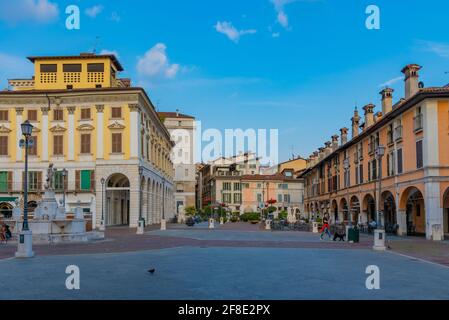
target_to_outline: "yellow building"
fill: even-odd
[[[306,170],[301,176],[306,182],[305,210],[311,215],[329,214],[333,221],[352,221],[366,227],[368,222],[377,220],[376,212],[380,215],[379,221],[385,226],[387,231],[405,235],[425,235],[428,239],[441,240],[449,234],[449,86],[425,88],[419,80],[420,66],[412,64],[405,67],[402,71],[405,76],[405,97],[393,105],[393,89],[387,88],[381,91],[382,103],[382,111],[375,113],[373,104],[369,104],[364,107],[364,122],[360,124],[361,117],[356,109],[352,118],[352,139],[348,139],[348,128],[341,128],[341,141],[337,134],[321,148],[309,157]],[[379,150],[384,150],[384,156],[380,156]]]
[[[7,215],[16,197],[21,201],[24,161],[24,150],[18,146],[21,136],[20,124],[28,119],[34,127],[33,134],[34,145],[29,151],[29,205],[31,209],[41,198],[46,169],[51,162],[59,171],[56,175],[57,198],[61,198],[65,189],[67,210],[71,210],[79,205],[92,214],[93,227],[98,226],[104,211],[106,225],[126,225],[136,227],[140,214],[148,224],[159,223],[163,217],[169,219],[174,215],[173,186],[173,166],[169,157],[173,145],[168,131],[160,120],[150,99],[143,88],[132,87],[129,79],[120,79],[117,74],[124,70],[114,55],[82,54],[78,56],[53,56],[28,58],[34,65],[34,75],[32,79],[19,79],[9,80],[10,90],[0,91],[0,208]],[[67,178],[62,175],[62,168],[67,169]]]

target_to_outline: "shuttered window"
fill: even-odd
[[[0,192],[8,192],[8,172],[0,172]]]
[[[75,182],[76,190],[83,191],[94,191],[95,179],[95,172],[92,170],[77,170],[75,173]]]
[[[40,72],[43,73],[53,72],[57,72],[57,64],[41,64],[40,67]]]
[[[0,110],[0,121],[8,121],[8,110]]]
[[[27,119],[30,121],[37,121],[37,110],[28,110],[27,113]]]
[[[91,151],[91,135],[89,134],[81,134],[81,154],[89,154]]]
[[[416,142],[416,155],[417,159],[416,160],[417,168],[419,169],[423,167],[423,147],[422,140]]]
[[[28,189],[31,193],[32,192],[40,191],[42,186],[42,172],[38,171],[31,171],[29,172],[28,173]],[[24,173],[23,171],[22,176],[23,182],[24,180]]]
[[[29,155],[36,156],[37,156],[38,144],[38,140],[37,136],[32,136],[33,141],[33,145],[28,148],[28,151]]]
[[[81,109],[81,119],[84,120],[90,120],[91,118],[91,112],[90,108],[85,108]]]
[[[403,172],[403,154],[402,149],[398,149],[397,152],[397,168],[398,174],[402,174]]]
[[[61,109],[55,109],[53,112],[53,119],[56,121],[63,121],[63,110]]]
[[[0,136],[0,155],[5,156],[9,155],[8,154],[8,136]]]
[[[121,107],[112,107],[112,118],[116,119],[120,119],[122,116],[122,111]]]
[[[63,155],[63,135],[55,135],[53,138],[53,154],[56,155]]]
[[[121,153],[122,151],[122,134],[120,133],[112,133],[112,153]]]

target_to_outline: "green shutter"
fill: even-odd
[[[91,188],[91,171],[89,170],[82,170],[81,173],[81,190],[90,190]]]
[[[0,172],[0,192],[7,192],[8,190],[8,173],[6,172]]]

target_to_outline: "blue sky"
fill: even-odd
[[[92,51],[98,35],[97,52],[116,52],[126,71],[121,76],[131,77],[134,85],[143,86],[161,111],[180,109],[184,113],[193,115],[202,121],[203,128],[268,128],[279,128],[279,160],[287,160],[293,152],[306,157],[325,142],[343,126],[350,127],[350,119],[355,105],[362,107],[372,101],[380,110],[380,89],[387,83],[396,90],[394,94],[395,101],[404,96],[400,69],[408,63],[417,63],[423,66],[421,76],[426,86],[443,85],[449,81],[449,45],[447,18],[449,2],[442,0],[383,0],[361,1],[325,0],[251,0],[242,1],[220,0],[151,0],[147,1],[97,0],[60,1],[52,0],[0,0],[0,87],[6,87],[6,79],[32,75],[32,66],[24,57],[31,55],[75,54]],[[78,5],[81,11],[81,30],[67,30],[65,8],[69,5]],[[370,3],[380,7],[381,30],[367,30],[365,9]]]

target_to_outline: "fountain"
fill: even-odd
[[[55,197],[54,182],[54,177],[56,170],[51,162],[48,168],[46,182],[44,186],[45,190],[44,196],[35,209],[33,219],[29,221],[29,226],[32,231],[33,238],[33,242],[53,243],[68,242],[83,242],[88,241],[88,236],[86,232],[86,222],[84,218],[83,212],[79,201],[76,209],[74,218],[70,220],[67,216],[65,205],[62,201],[58,204]],[[14,229],[17,234],[22,230],[22,221],[20,209],[17,205],[13,210],[13,216],[16,226]]]

